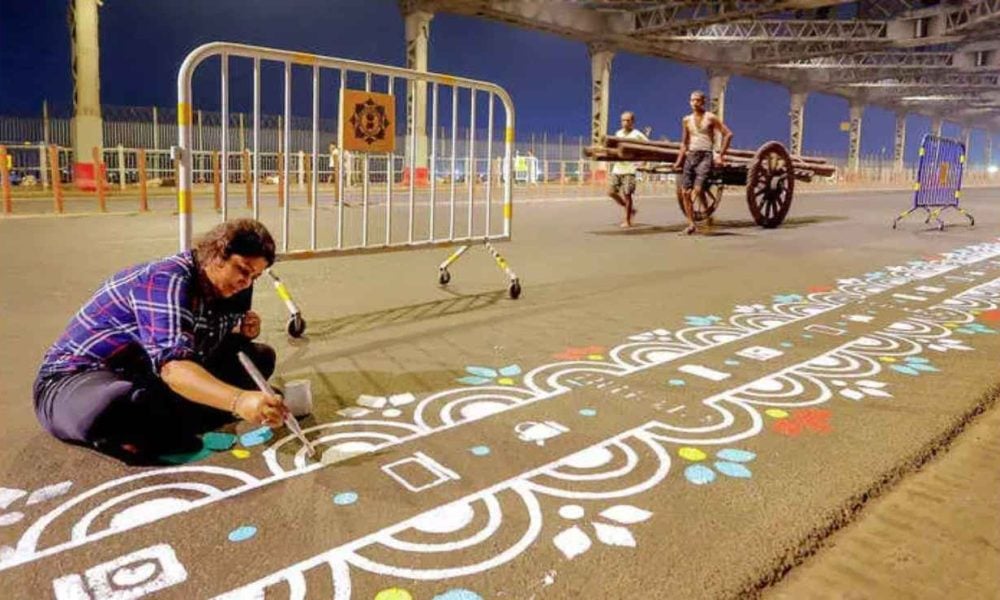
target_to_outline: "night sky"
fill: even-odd
[[[233,41],[401,66],[405,64],[403,20],[395,0],[106,0],[100,12],[102,103],[107,105],[175,107],[177,71],[186,53],[196,46],[209,41]],[[532,132],[588,136],[590,67],[585,44],[493,22],[438,13],[431,22],[430,70],[495,82],[510,91],[517,111],[519,140]],[[66,20],[68,0],[0,0],[0,114],[37,115],[45,98],[56,112],[69,112],[72,100],[69,35]],[[688,92],[695,88],[708,89],[704,70],[659,59],[619,53],[612,65],[611,122],[625,109],[635,110],[639,127],[652,126],[654,137],[679,138],[679,119],[686,113]],[[727,94],[726,120],[736,133],[734,147],[752,148],[769,139],[787,140],[789,93],[782,86],[737,77],[731,78]],[[805,153],[846,156],[847,136],[838,125],[849,117],[846,99],[813,93],[806,104]],[[894,114],[881,108],[868,107],[862,129],[862,154],[892,153]],[[908,119],[907,161],[914,158],[920,136],[930,128],[930,119],[914,115]],[[249,109],[236,92],[249,85],[249,70],[234,68],[232,111]],[[264,112],[280,111],[280,73],[273,73],[274,93],[264,96]],[[294,112],[309,115],[309,87],[295,85]],[[973,132],[971,162],[981,162],[985,132]],[[959,126],[946,123],[944,135],[959,136]]]

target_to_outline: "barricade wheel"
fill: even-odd
[[[451,277],[449,271],[445,269],[441,269],[439,273],[439,285],[447,285],[450,281]]]
[[[300,338],[304,333],[306,329],[306,321],[299,315],[294,315],[289,318],[286,329],[288,335],[294,338]]]
[[[755,222],[765,228],[776,228],[781,224],[790,209],[794,188],[794,170],[790,155],[780,142],[770,141],[760,147],[749,167],[747,187],[747,197],[748,207]]]
[[[521,291],[521,287],[518,280],[513,280],[510,284],[508,289],[509,295],[511,299],[516,299],[520,297]]]

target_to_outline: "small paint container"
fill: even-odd
[[[313,408],[313,404],[311,390],[311,380],[307,379],[298,379],[287,381],[284,386],[284,400],[286,405],[294,416],[298,418],[311,414]]]

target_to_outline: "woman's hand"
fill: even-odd
[[[254,339],[258,337],[260,333],[261,323],[261,319],[258,314],[251,310],[246,312],[240,324],[240,334],[249,339]]]
[[[257,391],[241,391],[235,403],[234,411],[240,418],[255,424],[264,424],[271,427],[279,427],[283,422],[288,410],[280,396]]]

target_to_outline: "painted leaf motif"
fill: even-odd
[[[702,485],[710,483],[714,481],[716,477],[715,473],[709,468],[702,465],[691,465],[685,469],[684,474],[687,480],[692,483],[698,485]]]
[[[572,559],[590,549],[592,543],[588,536],[576,525],[559,533],[553,538],[553,542],[567,559]]]
[[[867,395],[877,397],[890,398],[894,396],[891,393],[876,389],[866,389],[864,390]]]
[[[654,339],[653,334],[649,333],[643,333],[641,334],[633,335],[628,337],[629,340],[634,341],[650,341]]]
[[[917,363],[909,365],[909,366],[916,370],[928,372],[936,372],[940,370],[935,367],[928,364]]]
[[[636,547],[636,541],[628,529],[617,525],[612,525],[596,522],[593,523],[597,537],[604,544],[613,546]]]
[[[47,486],[34,491],[26,501],[26,505],[31,505],[49,500],[62,495],[69,491],[73,484],[72,481],[64,481],[59,483]]]
[[[930,363],[929,359],[923,357],[915,356],[913,357],[909,357],[904,360],[908,363]]]
[[[919,371],[916,370],[908,366],[896,365],[891,365],[891,369],[897,372],[909,375],[915,376],[919,375]]]
[[[0,509],[4,509],[14,502],[27,494],[25,490],[20,489],[6,488],[0,487]]]
[[[616,505],[605,510],[598,514],[605,518],[623,524],[633,524],[647,520],[653,513],[630,505]]]
[[[741,478],[750,478],[752,474],[750,470],[742,464],[722,461],[717,461],[714,466],[720,472],[730,477]]]
[[[480,385],[491,382],[493,378],[487,378],[475,376],[466,376],[461,378],[456,381],[469,385]]]
[[[498,375],[497,371],[491,368],[478,366],[467,366],[466,371],[471,374],[480,377],[491,379]]]
[[[0,527],[7,526],[18,522],[24,518],[24,514],[20,512],[15,511],[13,512],[7,513],[0,515]]]
[[[499,370],[499,374],[508,377],[519,375],[522,371],[519,365],[513,364],[515,365],[509,365],[504,367]]]
[[[747,462],[752,460],[756,457],[755,453],[743,450],[731,448],[727,448],[718,452],[716,456],[726,461],[738,462]]]
[[[882,388],[886,387],[887,383],[871,380],[859,380],[857,384],[866,388]]]

